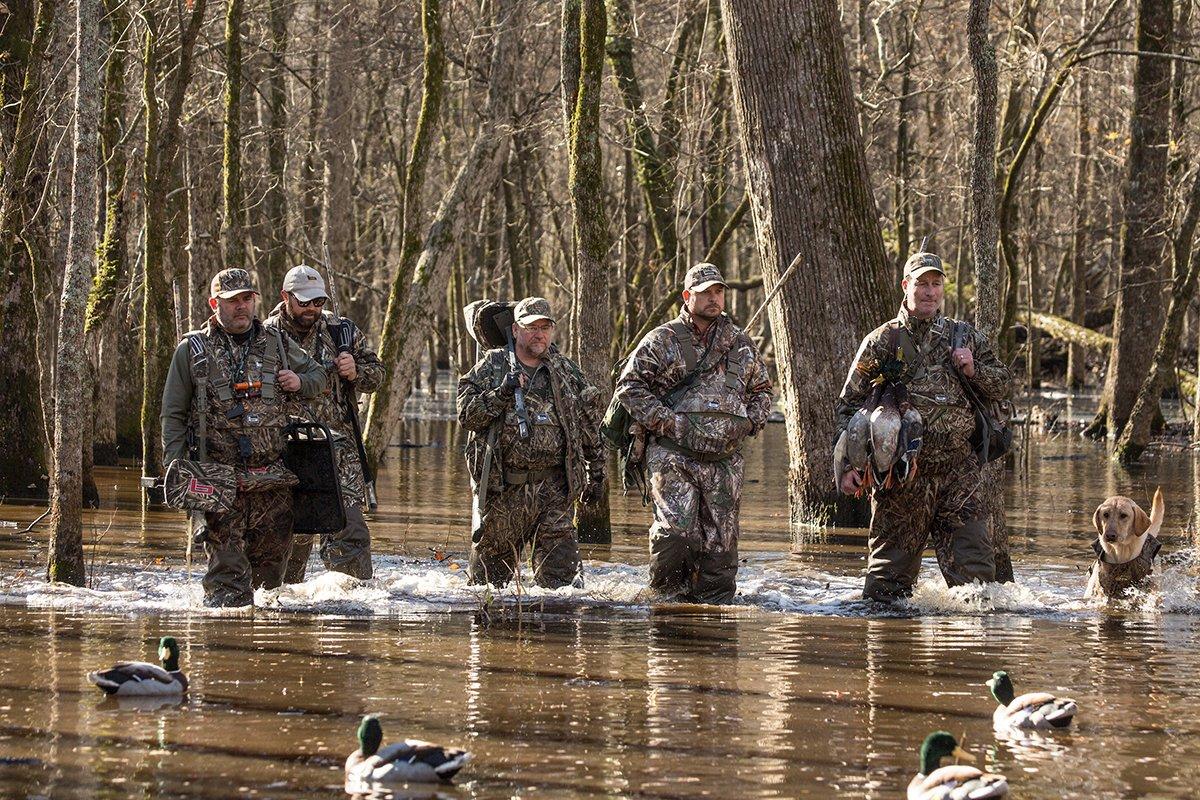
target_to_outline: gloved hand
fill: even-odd
[[[506,397],[510,397],[514,395],[517,388],[521,387],[521,375],[515,370],[509,372],[505,377],[498,388],[499,393]]]

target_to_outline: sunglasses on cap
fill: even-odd
[[[294,294],[288,293],[291,297],[300,307],[304,308],[315,307],[320,308],[324,306],[328,298],[324,297],[321,297],[306,301],[299,300]]]

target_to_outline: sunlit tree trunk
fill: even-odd
[[[54,383],[54,468],[51,508],[51,535],[46,579],[83,586],[85,576],[82,543],[82,452],[84,416],[91,409],[84,396],[86,351],[84,347],[84,323],[94,255],[94,224],[97,216],[98,134],[100,111],[98,76],[103,59],[98,27],[103,7],[100,0],[76,0],[76,56],[74,115],[74,156],[66,267],[60,305]]]
[[[739,124],[765,287],[771,289],[796,255],[801,263],[768,310],[786,419],[790,464],[788,482],[790,518],[797,543],[815,525],[861,517],[862,507],[838,497],[828,474],[835,428],[830,402],[838,394],[847,366],[863,335],[894,314],[895,306],[850,81],[836,4],[830,0],[798,0],[782,15],[775,0],[723,0],[721,6],[727,35],[734,101]]]

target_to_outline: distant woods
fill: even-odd
[[[416,0],[347,3],[342,0],[77,0],[98,15],[98,33],[78,49],[76,3],[35,0],[0,5],[0,292],[5,330],[0,353],[0,495],[46,496],[55,448],[77,446],[57,433],[56,386],[87,393],[78,419],[85,497],[90,465],[134,458],[159,471],[158,396],[176,333],[205,321],[208,279],[222,267],[248,267],[261,286],[263,315],[276,301],[283,271],[299,262],[321,267],[327,242],[341,310],[365,329],[387,363],[391,379],[368,411],[368,445],[375,460],[401,431],[404,399],[468,368],[476,355],[459,310],[476,298],[546,295],[559,313],[558,341],[601,381],[644,332],[674,313],[681,275],[695,261],[713,259],[731,282],[729,312],[744,322],[797,254],[804,265],[752,331],[776,371],[788,416],[794,521],[813,521],[828,512],[829,403],[859,337],[895,311],[901,265],[926,236],[950,267],[946,311],[973,319],[975,294],[986,297],[1000,347],[1030,385],[1046,381],[1104,389],[1104,405],[1091,431],[1121,440],[1120,458],[1135,459],[1158,424],[1158,396],[1177,391],[1176,367],[1197,362],[1194,239],[1200,205],[1194,0],[1024,0],[1016,2],[833,0]],[[994,147],[972,162],[977,92],[968,49],[970,9],[983,12],[996,70]],[[93,65],[97,135],[77,135],[76,53]],[[972,197],[981,177],[990,183],[996,246],[974,235]],[[72,178],[81,145],[95,149],[95,203],[83,198]],[[1112,338],[1108,353],[1058,335],[1071,322]],[[61,364],[64,334],[87,369]],[[977,286],[976,265],[994,255],[995,268]]]

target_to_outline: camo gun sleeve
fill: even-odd
[[[352,351],[357,365],[358,375],[354,382],[354,388],[357,393],[373,393],[382,385],[386,372],[377,354],[371,349],[365,335],[359,327],[355,326],[352,347]]]
[[[498,388],[509,368],[504,351],[499,349],[488,352],[459,382],[457,397],[457,411],[460,424],[469,431],[484,431],[499,417],[504,414],[512,401],[512,396]]]

